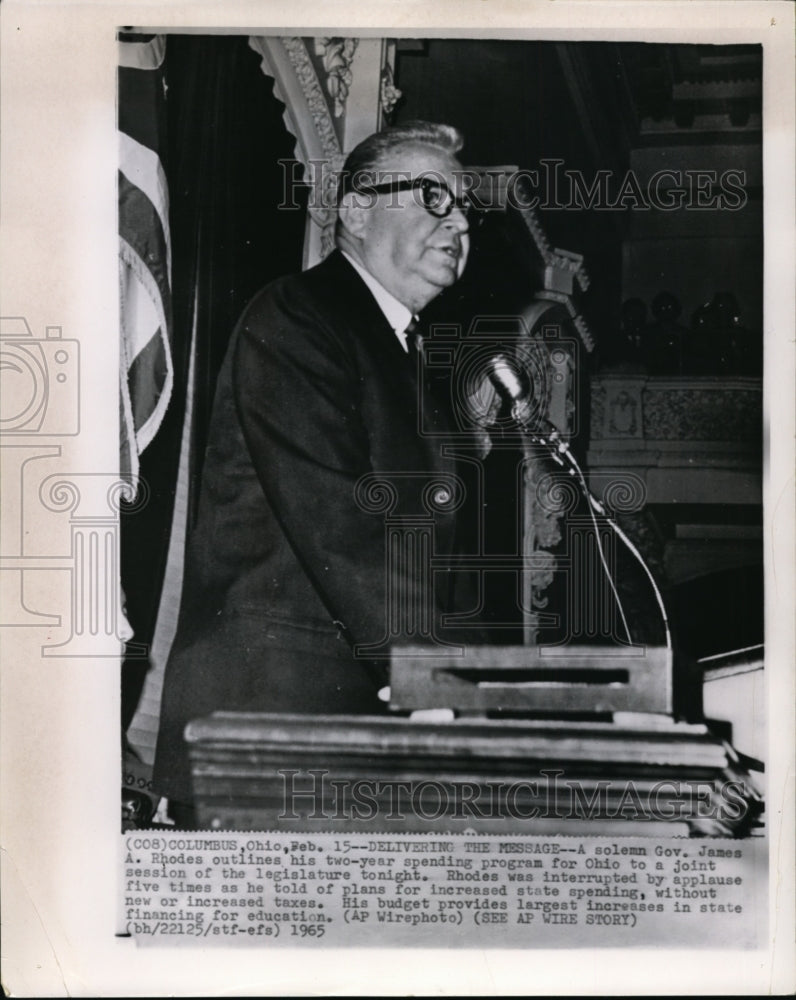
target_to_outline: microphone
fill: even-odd
[[[530,433],[531,384],[525,371],[515,363],[513,364],[504,354],[498,354],[488,360],[486,374],[503,401],[511,405],[511,416],[521,429]]]
[[[568,445],[562,441],[556,428],[548,422],[548,429],[543,434],[537,420],[533,422],[531,383],[524,369],[501,353],[488,360],[486,375],[504,401],[511,404],[511,416],[521,431],[531,440],[548,448],[551,456],[558,465],[565,466],[561,455],[568,452]]]
[[[513,402],[524,400],[529,396],[529,387],[523,385],[520,376],[505,355],[500,354],[491,358],[488,363],[487,375],[492,383],[504,399]]]

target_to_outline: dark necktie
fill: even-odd
[[[422,349],[423,343],[422,328],[420,322],[416,317],[412,317],[405,330],[407,351],[412,370],[416,371],[422,362]]]

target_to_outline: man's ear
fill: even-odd
[[[363,196],[355,192],[349,192],[344,196],[339,205],[338,210],[339,221],[348,234],[355,239],[362,239],[366,233],[368,207],[363,204]]]

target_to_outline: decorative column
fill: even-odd
[[[68,568],[71,574],[71,635],[62,643],[42,646],[43,656],[59,657],[72,656],[78,657],[119,656],[122,645],[130,636],[123,613],[119,583],[119,515],[122,499],[140,509],[148,500],[148,492],[142,480],[136,496],[130,484],[111,474],[88,473],[84,474],[55,474],[46,478],[40,486],[39,497],[43,507],[54,512],[68,512],[70,516],[71,552],[58,568]],[[131,654],[146,655],[143,647],[127,648]]]
[[[554,571],[565,575],[565,598],[562,610],[566,635],[555,644],[564,646],[597,640],[607,640],[617,647],[638,644],[632,628],[637,616],[631,615],[628,603],[628,580],[619,580],[617,572],[617,552],[622,543],[604,516],[585,513],[585,501],[574,478],[561,470],[533,478],[533,491],[525,493],[533,508],[533,518],[536,529],[545,524],[552,528],[552,533],[541,541],[551,546],[564,539],[564,551],[551,558],[548,576],[540,581],[534,578],[530,582],[531,593],[539,583],[549,587]],[[645,501],[644,483],[630,472],[613,475],[602,491],[604,505],[612,517],[633,515],[641,509]],[[620,612],[622,605],[631,631],[628,636]]]
[[[577,380],[582,375],[581,352],[583,342],[566,309],[561,303],[543,300],[533,303],[524,316],[523,332],[514,348],[514,361],[527,378],[532,405],[531,422],[541,436],[547,436],[550,429],[555,428],[563,440],[570,441],[577,432],[579,386]],[[551,551],[561,540],[561,520],[568,516],[569,507],[559,502],[564,494],[557,495],[551,503],[540,488],[549,478],[552,465],[550,457],[543,448],[525,441],[520,490],[522,510],[524,570],[522,580],[523,635],[525,644],[534,644],[538,637],[538,630],[550,617],[541,613],[549,604],[544,592],[550,585],[558,563]],[[565,480],[564,490],[575,484]]]

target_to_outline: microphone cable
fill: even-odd
[[[671,654],[672,648],[671,631],[662,595],[655,579],[642,554],[620,526],[608,515],[604,505],[591,493],[582,470],[568,444],[562,440],[558,431],[551,424],[551,433],[545,438],[529,425],[529,391],[514,366],[504,355],[498,355],[490,359],[487,376],[501,396],[511,401],[511,417],[531,442],[542,445],[558,465],[566,469],[565,460],[569,463],[568,474],[575,477],[587,503],[595,533],[595,539],[601,563],[617,605],[628,643],[632,645],[633,641],[624,608],[606,558],[596,516],[598,512],[640,564],[652,587],[660,613],[665,633],[667,651]]]
[[[672,645],[670,626],[662,595],[655,579],[644,557],[626,533],[607,512],[603,503],[596,498],[589,489],[582,470],[567,443],[561,440],[558,431],[554,429],[547,440],[540,435],[531,433],[531,439],[546,447],[551,455],[560,465],[564,465],[562,455],[570,464],[569,474],[575,476],[588,505],[595,531],[597,544],[603,566],[616,600],[629,644],[633,642],[621,602],[604,554],[595,513],[599,513],[636,559],[644,571],[652,587],[660,613],[665,632],[667,650],[671,653]]]

